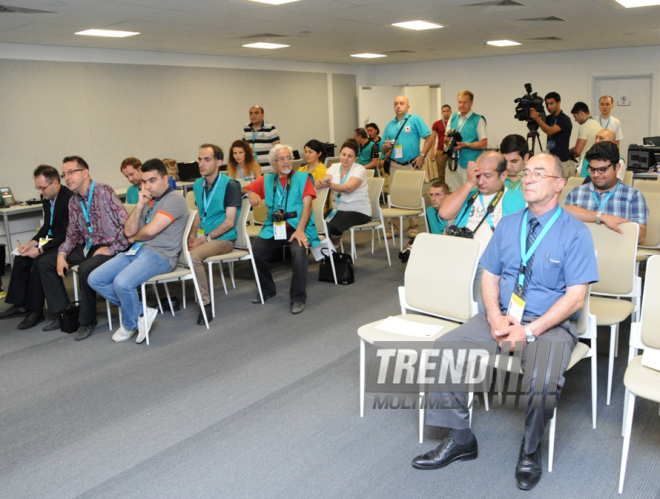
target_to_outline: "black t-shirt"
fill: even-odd
[[[567,161],[570,159],[569,150],[569,145],[572,129],[572,123],[569,117],[561,110],[559,114],[556,118],[551,115],[545,117],[545,124],[552,127],[555,124],[559,126],[561,130],[553,135],[548,135],[548,152],[556,156],[562,161]]]
[[[224,204],[225,208],[232,207],[241,207],[242,203],[242,199],[241,188],[240,183],[234,180],[230,180],[226,187],[225,194]],[[215,184],[206,185],[207,196],[209,195],[211,190]],[[216,178],[216,182],[220,178],[220,174]]]

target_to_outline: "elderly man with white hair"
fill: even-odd
[[[272,256],[281,253],[282,247],[288,244],[291,250],[293,273],[290,290],[291,314],[299,314],[304,310],[306,301],[306,286],[308,266],[307,248],[318,246],[320,243],[312,214],[312,203],[316,193],[311,176],[303,172],[293,172],[293,155],[291,146],[278,144],[270,150],[269,157],[275,173],[262,176],[243,188],[243,194],[248,193],[251,206],[260,206],[263,199],[268,209],[266,220],[252,247],[259,280],[265,301],[276,295],[276,288],[268,263]],[[259,295],[252,302],[261,303]]]

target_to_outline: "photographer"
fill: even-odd
[[[569,145],[572,128],[572,124],[570,119],[561,109],[561,100],[560,95],[556,92],[550,92],[545,97],[545,104],[548,114],[543,121],[534,108],[530,109],[530,116],[548,136],[547,147],[546,152],[557,156],[564,165],[564,170],[567,177],[572,167],[574,172],[575,165],[570,158],[569,149]]]
[[[306,301],[306,287],[308,264],[307,248],[319,246],[320,242],[312,215],[312,201],[317,196],[311,176],[305,172],[292,172],[293,156],[292,147],[278,144],[270,150],[269,157],[276,173],[262,176],[242,189],[243,194],[248,193],[251,206],[260,206],[262,198],[269,209],[262,229],[252,245],[253,254],[264,301],[276,296],[276,287],[267,261],[276,253],[281,255],[281,248],[288,244],[290,248],[293,267],[293,273],[290,290],[291,314],[299,314],[304,310]],[[259,295],[252,302],[261,303]]]
[[[454,225],[449,225],[445,234],[477,239],[483,242],[482,253],[486,248],[499,221],[505,216],[525,208],[525,203],[522,192],[506,188],[504,184],[507,174],[507,161],[501,153],[493,151],[488,151],[483,153],[478,157],[476,163],[471,161],[466,170],[467,174],[467,181],[456,191],[445,198],[438,211],[438,216],[445,220],[455,219]],[[481,298],[481,276],[482,270],[479,265],[475,276],[474,289],[474,298],[483,312],[483,305]]]

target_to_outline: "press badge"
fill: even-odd
[[[411,127],[409,126],[405,126],[404,131],[405,129],[405,133],[410,133],[411,131]]]
[[[402,159],[403,157],[403,150],[402,145],[399,144],[394,146],[394,155],[395,159]]]
[[[126,253],[129,256],[134,256],[143,245],[144,245],[145,241],[138,241],[140,242],[135,242],[133,245]]]
[[[90,236],[87,240],[84,250],[83,249],[84,257],[86,258],[92,245],[92,239]]]
[[[517,323],[522,323],[522,319],[526,301],[514,291],[512,293],[508,309],[507,314],[515,318],[519,322]]]
[[[286,228],[286,224],[285,220],[280,222],[273,222],[274,234],[274,239],[277,240],[285,240],[287,239]]]
[[[40,238],[38,244],[38,248],[41,248],[50,241],[53,239],[51,238],[48,237],[44,238]]]
[[[196,237],[198,238],[203,237],[205,236],[204,231],[202,228],[198,228]]]

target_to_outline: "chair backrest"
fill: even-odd
[[[318,189],[316,192],[316,197],[313,201],[313,212],[314,220],[318,235],[325,235],[324,215],[324,208],[328,194],[329,188],[325,188],[323,189]]]
[[[123,203],[123,205],[128,214],[130,215],[135,207],[136,207],[136,204],[128,203]]]
[[[241,248],[247,247],[247,241],[249,237],[246,230],[247,221],[250,211],[250,204],[248,198],[243,198],[242,201],[241,210],[236,223],[237,237],[234,243],[234,247]]]
[[[374,178],[375,174],[375,168],[371,168],[366,170],[366,177],[369,178]]]
[[[330,167],[332,164],[341,162],[339,157],[327,157],[324,162],[324,167],[325,165],[326,169]]]
[[[426,174],[422,171],[415,171],[397,170],[391,178],[391,184],[389,190],[390,195],[389,197],[390,205],[401,208],[419,209],[423,207],[422,194],[422,189]]]
[[[651,257],[647,260],[645,281],[641,313],[642,341],[645,346],[656,349],[660,349],[660,336],[658,326],[660,323],[660,308],[658,304],[660,300],[660,255],[656,255]]]
[[[648,192],[660,192],[660,181],[656,180],[651,180],[642,179],[634,181],[634,188],[639,190],[643,192],[643,193]]]
[[[384,183],[384,178],[367,178],[367,183],[372,213],[371,218],[374,219],[380,219],[380,198],[382,191]]]
[[[197,210],[194,193],[191,188],[191,190],[186,194],[186,202],[189,210]]]
[[[565,185],[571,187],[571,188],[579,186],[583,184],[584,180],[584,178],[580,177],[569,177],[567,180]]]
[[[589,308],[591,288],[591,285],[589,285],[587,291],[583,307],[580,311],[580,315],[577,322],[577,334],[582,337],[588,330]]]
[[[192,269],[192,261],[188,250],[188,246],[187,242],[194,220],[198,210],[193,209],[189,209],[189,216],[187,224],[183,234],[182,241],[182,249],[180,253],[179,252],[178,264],[185,266]]]
[[[660,192],[652,192],[648,191],[643,193],[649,212],[649,216],[647,220],[645,240],[643,244],[644,247],[655,248],[660,247]]]
[[[264,200],[261,201],[261,206],[257,206],[252,208],[253,218],[256,223],[263,224],[266,220],[268,211],[268,207],[266,205]]]
[[[632,293],[635,274],[636,255],[639,226],[635,223],[625,223],[618,226],[623,229],[624,235],[607,228],[604,224],[586,223],[591,232],[597,254],[597,259],[599,278],[599,282],[592,284],[592,292],[619,295]]]
[[[627,170],[624,174],[624,178],[623,182],[628,185],[631,186],[633,185],[633,172]]]
[[[299,160],[293,160],[292,163],[292,167],[293,171],[297,171],[300,167],[302,162],[302,159],[297,159]]]
[[[479,240],[461,238],[424,233],[420,233],[415,239],[405,273],[405,297],[408,304],[417,309],[442,317],[463,322],[468,320],[472,315],[472,297],[473,282],[482,244]]]
[[[569,186],[565,185],[562,189],[562,191],[558,200],[559,204],[563,204],[564,201],[568,194],[574,187]]]

